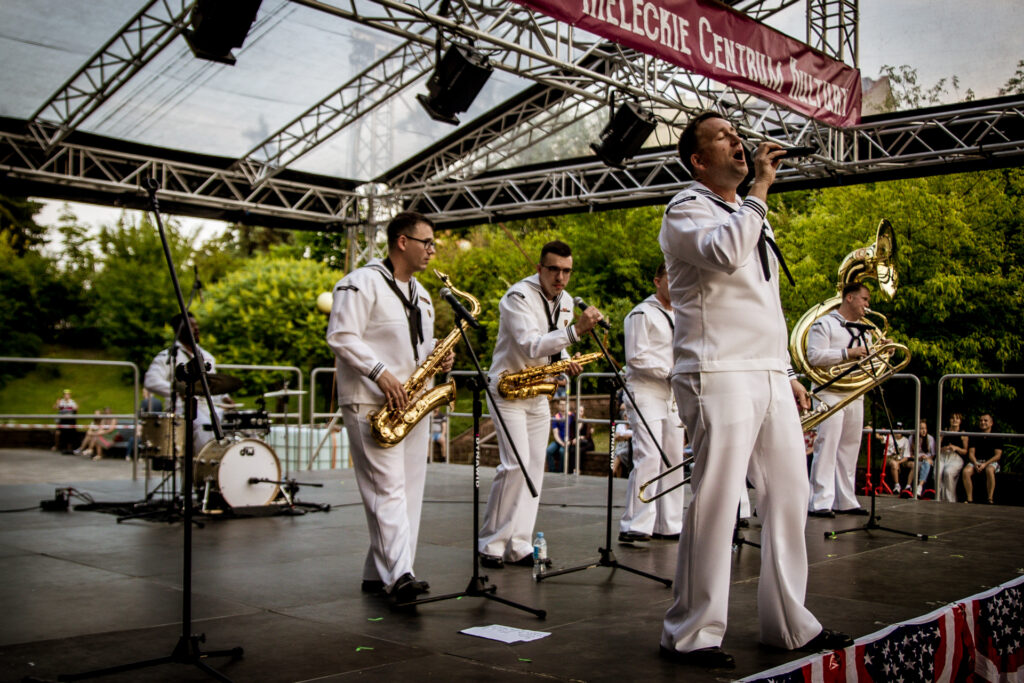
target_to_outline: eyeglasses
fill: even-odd
[[[403,235],[408,239],[418,242],[422,244],[426,250],[434,250],[436,247],[436,242],[432,239],[425,239],[414,237],[410,235]]]
[[[560,268],[556,266],[549,265],[540,266],[553,275],[561,274],[567,277],[571,275],[572,271],[572,268]]]

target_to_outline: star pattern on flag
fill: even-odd
[[[1024,611],[1024,591],[1015,587],[1003,591],[986,599],[979,600],[979,626],[985,635],[991,638],[995,652],[1003,657],[1019,651],[1024,640],[1024,626],[1021,626],[1020,616]]]
[[[935,653],[941,638],[941,632],[935,621],[923,624],[913,624],[900,626],[887,636],[866,645],[864,649],[862,660],[865,669],[875,681],[890,681],[894,683],[909,683],[913,681],[934,680],[935,664]]]

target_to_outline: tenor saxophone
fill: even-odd
[[[372,436],[380,447],[389,448],[398,444],[419,421],[443,404],[448,404],[450,410],[454,407],[456,385],[453,379],[429,388],[430,382],[437,373],[444,359],[457,344],[461,335],[460,329],[467,324],[460,320],[454,329],[436,345],[424,362],[414,371],[403,386],[410,400],[403,411],[394,411],[385,406],[368,414]],[[479,301],[471,295],[454,287],[446,273],[434,270],[438,278],[453,292],[470,303],[470,314],[476,317],[480,310]]]
[[[574,358],[561,360],[542,366],[528,367],[516,372],[506,370],[499,375],[497,389],[502,398],[506,400],[520,400],[534,397],[541,394],[552,396],[557,389],[557,385],[553,378],[564,373],[569,367],[570,363],[584,365],[603,358],[603,352],[593,352]],[[607,341],[607,331],[604,339]]]

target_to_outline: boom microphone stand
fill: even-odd
[[[170,655],[81,673],[59,676],[59,680],[66,681],[80,680],[169,663],[191,664],[214,678],[230,683],[231,679],[207,664],[204,659],[211,657],[229,656],[233,661],[243,656],[243,647],[205,652],[201,650],[200,643],[205,642],[205,634],[192,634],[191,586],[192,576],[192,553],[194,426],[197,406],[196,387],[200,387],[209,407],[215,437],[220,440],[223,436],[213,403],[209,382],[201,355],[197,352],[190,363],[178,367],[175,374],[186,382],[185,421],[186,430],[183,491],[184,506],[183,517],[183,561],[182,622],[181,634],[176,645]],[[158,185],[154,178],[146,180],[146,185],[182,319],[187,324],[187,308],[180,288],[168,242],[160,216],[156,193]],[[184,324],[189,348],[199,350],[190,325]]]
[[[876,515],[876,487],[872,486],[870,492],[871,505],[868,520],[863,526],[840,530],[832,530],[824,532],[824,538],[833,539],[841,534],[863,531],[879,530],[918,538],[922,541],[928,541],[928,535],[893,528],[880,525],[876,522],[881,517]],[[882,405],[888,425],[889,433],[895,444],[895,435],[892,423],[892,416],[885,399],[884,390],[880,384],[873,389],[879,401],[872,406],[872,423],[877,425],[877,407],[878,403]],[[878,449],[882,460],[880,467],[884,467],[885,447]],[[884,481],[884,473],[880,468],[879,473],[880,481]]]
[[[467,588],[461,592],[419,599],[403,603],[397,603],[395,607],[404,607],[464,597],[480,597],[507,605],[533,614],[543,620],[546,616],[546,611],[529,607],[495,595],[497,586],[487,584],[488,576],[480,576],[479,555],[479,492],[480,486],[479,473],[482,406],[481,393],[486,392],[491,401],[493,416],[504,431],[530,491],[534,498],[538,495],[506,427],[504,420],[487,386],[487,380],[466,332],[467,325],[457,324],[476,370],[476,375],[469,378],[468,383],[473,392],[473,521],[472,553],[473,557],[473,573]],[[453,305],[457,318],[463,318],[474,327],[478,325],[468,312],[463,312]]]

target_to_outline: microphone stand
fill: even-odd
[[[495,595],[497,586],[487,584],[488,577],[480,575],[479,554],[479,514],[480,482],[479,473],[482,405],[481,394],[486,392],[493,410],[493,416],[504,431],[508,442],[533,497],[538,496],[514,443],[510,437],[503,418],[494,399],[489,390],[487,380],[466,331],[467,326],[456,322],[476,371],[475,375],[469,378],[468,385],[473,392],[473,529],[472,543],[473,571],[467,588],[460,592],[424,598],[402,603],[397,603],[395,607],[407,607],[428,603],[464,597],[480,597],[507,605],[533,614],[541,619],[546,619],[546,611],[529,607]],[[469,324],[475,323],[471,318],[465,322]],[[457,317],[461,317],[457,311]]]
[[[598,567],[608,567],[614,569],[621,569],[661,583],[670,588],[673,580],[656,576],[620,563],[617,559],[612,548],[613,469],[615,448],[614,440],[618,403],[614,389],[610,391],[609,404],[609,464],[607,472],[605,547],[598,549],[599,558],[594,562],[570,568],[540,573],[537,577],[537,582],[551,577]],[[655,443],[658,443],[638,408],[622,377],[616,369],[616,365],[605,345],[592,329],[592,335],[600,347],[604,356],[613,369],[613,387],[618,386],[629,398]],[[659,444],[659,451],[666,467],[672,467]]]
[[[199,644],[205,641],[205,634],[192,634],[192,607],[191,603],[192,563],[193,481],[194,435],[193,429],[197,408],[196,385],[200,386],[209,407],[215,437],[220,441],[223,435],[214,407],[205,367],[190,325],[184,324],[187,320],[187,309],[177,276],[168,242],[160,216],[156,194],[158,187],[156,179],[150,178],[145,182],[182,320],[189,347],[196,350],[192,361],[176,368],[175,377],[180,376],[186,383],[185,419],[186,431],[184,462],[183,501],[183,570],[181,634],[170,655],[86,672],[59,676],[60,681],[75,681],[171,663],[193,665],[213,678],[230,683],[231,679],[207,664],[204,660],[210,657],[228,656],[235,661],[243,656],[243,647],[203,652]]]

